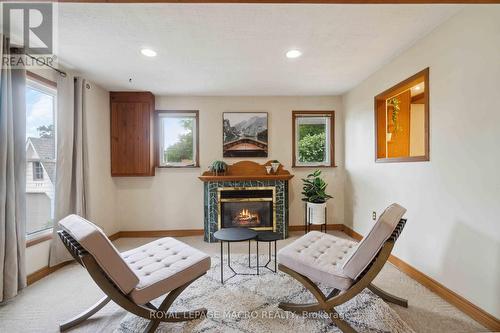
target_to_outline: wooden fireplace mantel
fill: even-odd
[[[288,180],[295,176],[283,168],[281,164],[277,173],[267,174],[265,166],[271,164],[270,160],[264,164],[260,164],[252,161],[240,161],[228,166],[226,172],[223,174],[216,175],[210,171],[206,171],[198,178],[204,182],[213,181],[234,181],[257,180]]]

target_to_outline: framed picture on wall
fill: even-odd
[[[223,112],[223,157],[268,157],[268,112]]]

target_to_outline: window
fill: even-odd
[[[32,162],[33,164],[33,181],[43,181],[43,168],[41,162],[39,162],[35,161],[37,162]]]
[[[56,97],[57,93],[55,84],[32,73],[28,73],[26,84],[26,154],[27,162],[26,167],[29,176],[31,171],[32,177],[28,177],[26,183],[26,229],[27,237],[31,240],[53,226],[55,190],[56,156]]]
[[[159,136],[158,143],[159,152],[158,153],[158,167],[194,167],[198,166],[198,123],[199,115],[198,111],[157,111],[157,123]]]
[[[334,111],[292,111],[293,126],[292,130],[293,134],[293,167],[334,167]]]
[[[381,163],[394,162],[412,162],[429,161],[429,67],[412,76],[381,93],[375,97],[375,162]]]

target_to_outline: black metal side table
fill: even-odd
[[[237,275],[259,275],[259,271],[258,254],[257,257],[257,273],[241,273],[237,272],[231,267],[230,260],[230,243],[237,242],[248,241],[248,253],[249,267],[251,267],[250,256],[251,240],[256,239],[258,235],[256,231],[250,229],[244,228],[224,228],[214,233],[214,238],[219,240],[220,244],[221,258],[221,281],[222,285],[226,281]],[[227,264],[229,268],[234,274],[225,280],[224,281],[223,270],[224,263],[223,256],[223,244],[225,241],[227,244]],[[258,253],[258,241],[257,243],[257,255]]]
[[[259,266],[258,260],[257,263],[257,267],[266,268],[275,273],[277,272],[277,240],[281,239],[281,235],[278,233],[269,231],[265,231],[263,232],[259,232],[256,239],[257,243],[257,260],[259,256],[258,247],[258,243],[261,242],[267,242],[268,244],[268,260],[266,264],[262,266]],[[268,267],[268,266],[271,262],[272,257],[271,244],[273,241],[274,243],[274,270]]]

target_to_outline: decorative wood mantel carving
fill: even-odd
[[[277,173],[267,174],[265,166],[270,165],[271,161],[266,162],[265,164],[261,164],[251,161],[240,161],[228,166],[225,174],[216,175],[210,171],[206,171],[198,178],[204,182],[213,181],[229,181],[252,180],[290,180],[294,175],[290,174],[290,172],[284,169],[281,164]]]

